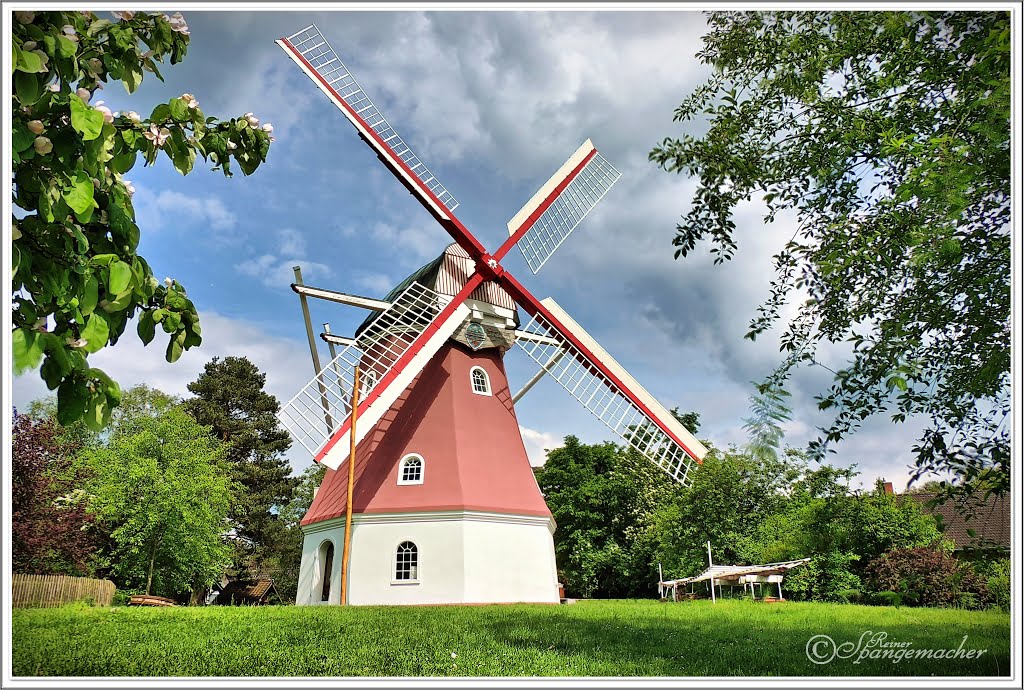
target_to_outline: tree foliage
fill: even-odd
[[[96,547],[96,536],[77,477],[71,471],[72,457],[81,447],[63,438],[61,428],[53,420],[41,420],[15,413],[12,429],[11,456],[11,504],[12,568],[15,573],[85,575],[91,574],[91,557]]]
[[[708,121],[704,134],[664,140],[649,156],[669,172],[685,172],[698,180],[692,204],[674,239],[677,259],[707,241],[718,264],[738,251],[733,211],[741,203],[758,198],[767,205],[766,223],[784,209],[794,212],[797,228],[773,261],[777,276],[746,337],[753,339],[780,324],[787,301],[796,307],[781,336],[785,357],[768,381],[782,385],[795,367],[813,362],[822,343],[847,343],[852,355],[820,398],[819,408],[835,410],[834,420],[811,447],[817,458],[873,415],[889,412],[896,423],[916,414],[931,420],[915,448],[918,475],[951,469],[963,478],[956,490],[1008,490],[1010,334],[1010,17],[1008,12],[711,12],[699,59],[713,67],[712,76],[685,99],[675,113],[676,121]]]
[[[638,453],[611,444],[585,445],[573,436],[567,436],[563,447],[550,451],[544,465],[535,470],[537,481],[556,522],[555,550],[559,576],[570,595],[613,597],[648,595],[653,591],[657,569],[652,569],[648,551],[642,539],[643,528],[664,495],[675,489],[672,480]]]
[[[185,401],[184,407],[199,423],[210,427],[213,434],[227,446],[226,459],[232,478],[240,487],[231,508],[232,518],[238,523],[238,534],[256,546],[267,544],[279,518],[275,512],[290,501],[297,480],[290,476],[291,468],[283,454],[291,445],[290,437],[275,416],[281,407],[276,398],[264,390],[266,376],[246,357],[214,358],[206,364],[202,373],[187,388],[196,396]]]
[[[12,25],[13,117],[11,122],[15,212],[12,221],[12,352],[17,373],[38,369],[50,390],[57,390],[59,419],[64,425],[83,418],[95,430],[107,424],[120,399],[120,386],[101,370],[88,365],[88,356],[118,341],[134,317],[140,339],[148,345],[156,336],[157,325],[167,335],[166,360],[175,362],[184,350],[201,344],[199,317],[183,286],[173,279],[158,283],[148,261],[137,252],[140,235],[131,198],[135,188],[124,177],[140,159],[152,166],[162,151],[182,175],[190,173],[198,156],[230,177],[232,159],[247,176],[265,161],[272,140],[270,124],[262,126],[251,113],[227,121],[205,116],[191,93],[158,105],[147,118],[134,112],[114,113],[96,97],[98,89],[121,82],[129,94],[135,91],[147,70],[162,79],[158,65],[168,58],[173,65],[185,57],[190,31],[179,13],[113,12],[114,22],[87,12],[16,11]]]
[[[150,408],[111,434],[106,444],[81,454],[80,462],[90,475],[85,487],[91,512],[109,532],[112,544],[106,556],[112,576],[123,588],[171,595],[212,583],[222,575],[230,550],[223,537],[230,526],[227,519],[233,486],[223,464],[224,446],[179,406]]]

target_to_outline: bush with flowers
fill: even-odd
[[[204,115],[195,96],[188,93],[156,106],[147,118],[134,111],[113,112],[96,93],[112,83],[121,82],[129,94],[135,92],[147,71],[162,79],[159,66],[167,57],[173,66],[186,56],[190,30],[180,13],[124,11],[101,17],[92,12],[42,12],[21,10],[13,12],[13,84],[12,153],[14,170],[12,233],[12,349],[16,373],[38,369],[50,390],[57,390],[59,420],[65,424],[81,418],[95,430],[105,425],[120,399],[120,386],[100,369],[89,366],[87,356],[116,343],[134,317],[139,337],[148,345],[155,337],[157,324],[167,334],[166,359],[174,363],[184,350],[201,344],[199,317],[183,286],[175,280],[157,281],[146,259],[136,252],[140,236],[132,204],[133,184],[124,177],[140,159],[151,166],[163,152],[183,176],[191,172],[198,156],[231,177],[233,163],[247,176],[265,162],[273,137],[273,128],[250,113],[226,121]]]

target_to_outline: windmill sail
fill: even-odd
[[[642,453],[681,484],[686,484],[693,464],[700,463],[708,450],[631,376],[581,327],[562,310],[552,298],[540,301],[551,320],[539,309],[531,321],[520,329],[534,337],[516,339],[520,348],[568,392],[618,436]]]
[[[589,138],[538,191],[508,223],[510,238],[495,255],[499,260],[513,244],[517,244],[531,270],[535,274],[616,182],[621,174],[596,149]]]
[[[294,437],[319,461],[334,469],[344,462],[350,421],[351,397],[355,365],[360,365],[361,379],[359,422],[357,429],[357,443],[369,432],[446,340],[469,314],[464,295],[453,300],[415,282],[410,284],[392,304],[376,318],[315,377],[278,412],[278,417]],[[325,420],[321,389],[330,407],[329,424]]]
[[[310,26],[284,39],[280,39],[276,42],[335,104],[356,128],[366,141],[383,158],[393,164],[393,170],[407,186],[419,192],[420,199],[445,219],[452,219],[451,213],[459,204],[452,195],[430,171],[383,116],[315,25]]]

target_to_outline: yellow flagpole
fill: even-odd
[[[354,468],[356,457],[356,430],[357,412],[359,400],[360,371],[358,364],[355,366],[351,402],[350,447],[349,468],[347,494],[347,504],[343,554],[341,569],[341,605],[348,605],[348,569],[350,549],[354,483]]]

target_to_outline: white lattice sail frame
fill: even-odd
[[[544,264],[612,187],[621,175],[594,147],[589,138],[538,191],[534,196],[508,223],[509,235],[514,235],[550,194],[581,164],[586,161],[582,168],[575,174],[553,202],[539,216],[517,242],[519,248],[532,272],[536,274]]]
[[[640,452],[677,481],[685,485],[689,483],[689,473],[695,463],[706,455],[707,449],[695,438],[580,327],[549,297],[541,303],[582,342],[585,337],[586,346],[600,359],[603,366],[612,371],[652,412],[666,426],[688,446],[689,452],[662,430],[647,413],[625,395],[620,387],[594,365],[540,313],[519,330],[533,337],[516,339],[519,347],[573,397],[625,442]]]
[[[315,457],[328,440],[345,424],[351,413],[351,400],[355,365],[359,364],[361,373],[360,398],[365,400],[411,345],[451,299],[414,282],[384,311],[379,314],[356,338],[354,343],[344,348],[280,410],[277,416],[297,441]]]
[[[323,83],[313,81],[330,97],[335,96],[343,100],[419,179],[441,202],[452,213],[460,205],[454,197],[431,172],[394,129],[374,104],[316,26],[313,24],[286,38],[288,42],[316,74],[323,78]],[[353,125],[360,129],[359,124],[353,120]],[[352,120],[346,111],[345,116]],[[300,63],[304,71],[306,67]]]

